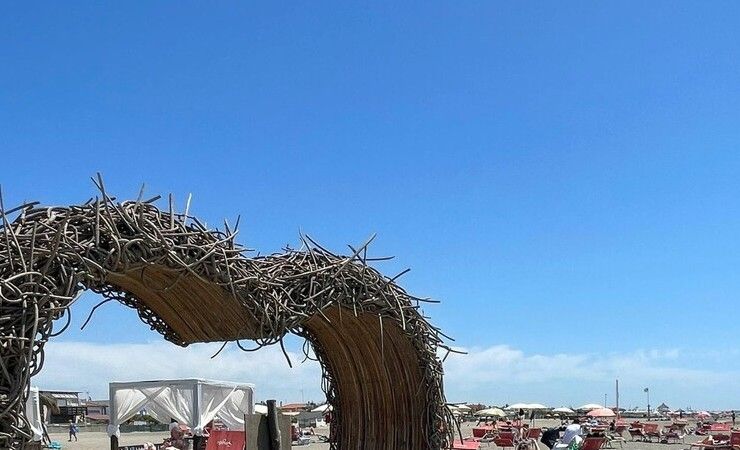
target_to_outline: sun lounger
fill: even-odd
[[[629,433],[632,441],[639,440],[645,440],[645,434],[642,426],[638,427],[630,427],[628,430]]]
[[[610,448],[615,448],[614,445],[615,443],[619,444],[620,448],[622,448],[625,441],[624,437],[620,434],[616,434],[616,430],[612,433],[606,433],[605,438],[606,436],[606,443],[605,447]]]
[[[710,436],[698,442],[689,445],[689,450],[693,448],[697,448],[701,450],[728,450],[732,449],[732,445],[730,444],[730,440],[715,440]]]
[[[451,448],[454,450],[476,450],[480,448],[480,443],[472,440],[467,440],[463,441],[455,440]]]
[[[494,436],[492,440],[497,447],[506,448],[510,447],[515,449],[516,445],[516,435],[512,432],[501,432]]]
[[[142,450],[144,449],[144,445],[142,443],[141,445],[121,446],[118,447],[118,450]],[[161,449],[162,445],[163,444],[154,444],[157,450]]]
[[[494,427],[490,426],[482,426],[480,427],[475,427],[472,429],[472,433],[474,438],[481,438],[488,434],[492,433],[494,431]]]
[[[616,426],[615,424],[615,429],[613,433],[615,435],[617,435],[622,436],[623,434],[627,429],[628,428],[626,424],[617,424]]]
[[[530,439],[539,440],[542,434],[542,429],[540,428],[529,428],[527,432],[526,438]]]
[[[606,441],[606,437],[586,437],[583,441],[582,445],[580,450],[599,450],[603,446]]]
[[[655,437],[659,442],[661,439],[661,433],[659,428],[659,424],[651,423],[646,423],[643,427],[644,438],[648,441],[652,442]]]
[[[685,439],[686,433],[685,435],[684,427],[679,427],[672,425],[669,429],[665,431],[663,438],[667,443],[679,443],[677,442],[685,443]]]
[[[740,431],[733,431],[731,432],[730,441],[730,445],[732,446],[733,450],[740,450]]]

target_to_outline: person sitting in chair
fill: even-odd
[[[174,428],[170,431],[171,435],[170,438],[166,439],[163,444],[165,450],[189,450],[189,442],[184,438],[184,434],[183,430],[179,427],[176,428]]]
[[[576,446],[579,446],[582,440],[582,430],[579,419],[574,419],[572,423],[565,428],[565,431],[561,439],[557,442],[553,448],[553,450],[563,450],[569,448],[571,444],[575,442]]]

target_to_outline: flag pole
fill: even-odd
[[[619,382],[617,378],[616,383],[616,414],[617,420],[618,422],[620,418],[619,399]]]

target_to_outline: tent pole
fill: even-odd
[[[113,385],[109,382],[109,426],[112,425],[111,419],[118,416],[116,409],[117,406],[115,400],[115,391]],[[118,450],[118,435],[114,434],[110,436],[110,450]]]

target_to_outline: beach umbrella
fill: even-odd
[[[476,416],[503,417],[507,416],[505,412],[499,408],[488,408],[486,409],[480,410],[475,413]]]
[[[697,419],[698,418],[709,418],[713,416],[708,412],[706,411],[701,411],[696,414]]]
[[[581,411],[590,411],[596,409],[602,409],[605,407],[599,404],[586,404],[584,405],[583,405],[578,408],[577,409]]]
[[[461,405],[454,405],[457,409],[463,412],[467,412],[471,411],[471,408],[468,406],[464,404],[459,404]]]
[[[530,404],[524,403],[517,403],[510,405],[504,409],[508,410],[512,410],[511,411],[515,410],[524,409],[528,409],[529,405]]]
[[[586,414],[588,415],[586,416],[593,417],[604,418],[609,417],[613,417],[616,415],[615,414],[611,409],[607,408],[599,408],[597,409],[592,410]]]
[[[329,411],[330,411],[333,409],[331,405],[327,404],[323,404],[311,410],[311,412],[319,412],[323,413]]]
[[[572,409],[565,407],[560,407],[552,410],[553,412],[567,414],[575,414],[575,410],[574,412]]]
[[[533,403],[531,404],[527,404],[527,406],[523,409],[532,411],[541,410],[546,410],[550,409],[546,406],[541,404]]]
[[[255,404],[254,407],[254,412],[258,414],[267,415],[268,411],[268,409],[266,405],[260,404]]]

